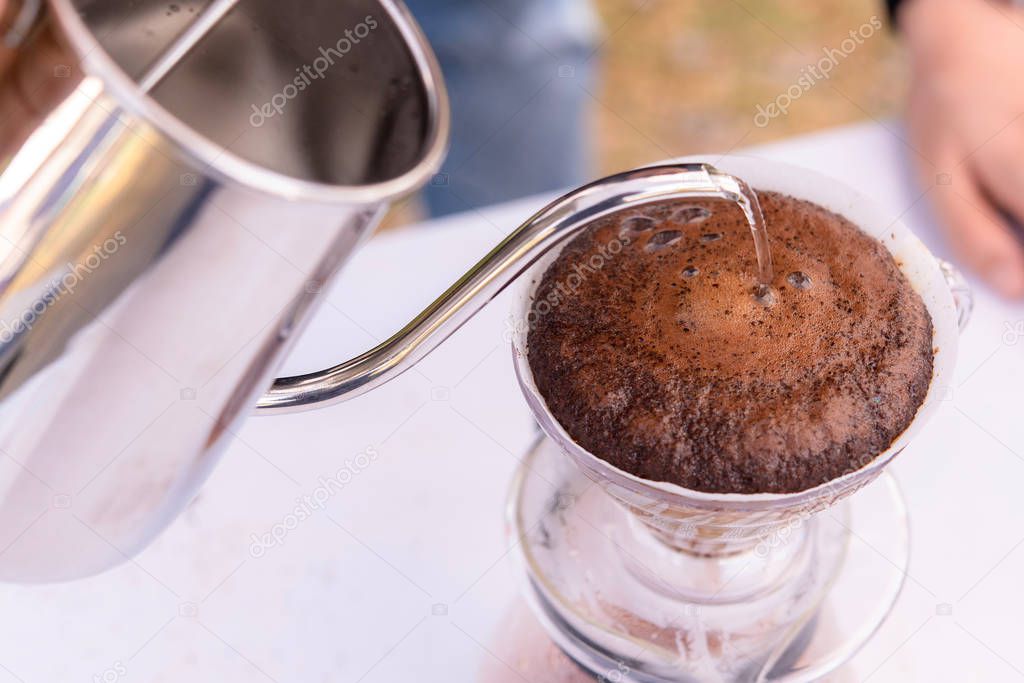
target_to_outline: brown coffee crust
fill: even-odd
[[[776,303],[766,307],[753,298],[757,268],[750,231],[738,207],[725,201],[679,202],[620,213],[589,226],[567,246],[543,276],[529,314],[528,356],[537,386],[556,419],[581,446],[609,463],[638,476],[707,492],[793,492],[807,489],[860,468],[888,447],[908,426],[924,399],[933,374],[932,324],[928,311],[884,246],[842,217],[812,203],[771,192],[759,192],[775,259]],[[810,289],[796,289],[786,278],[797,270],[812,278]],[[686,268],[697,268],[698,274],[684,278]]]

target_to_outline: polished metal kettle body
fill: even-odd
[[[107,568],[141,549],[189,501],[238,423],[260,396],[325,284],[379,219],[389,201],[415,190],[435,173],[444,155],[449,115],[437,65],[418,29],[400,4],[386,0],[336,0],[208,2],[118,2],[51,0],[23,38],[9,78],[25,97],[3,99],[0,210],[0,580],[48,581],[79,577]],[[193,33],[187,52],[177,47]]]

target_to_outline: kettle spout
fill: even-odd
[[[622,210],[656,202],[687,198],[722,198],[740,202],[737,190],[743,183],[707,164],[688,163],[656,166],[634,170],[599,180],[569,193],[551,203],[516,229],[423,311],[394,335],[369,351],[323,371],[278,379],[257,404],[258,414],[284,413],[336,403],[358,396],[387,382],[415,365],[488,303],[546,252],[563,243],[595,220]]]

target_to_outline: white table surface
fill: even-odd
[[[531,439],[531,421],[514,381],[505,329],[509,300],[503,295],[414,370],[370,395],[335,407],[302,414],[249,420],[194,504],[159,540],[132,563],[87,580],[56,586],[0,587],[0,683],[11,681],[473,681],[518,593],[519,579],[503,530],[503,501],[518,457]],[[1000,681],[1024,678],[1020,622],[1024,607],[1024,505],[1024,427],[1019,400],[1024,386],[1024,335],[1003,334],[1024,319],[1024,307],[1006,304],[979,286],[975,316],[962,340],[957,383],[934,422],[894,465],[911,509],[913,546],[907,585],[890,620],[839,677],[845,681]],[[389,335],[547,198],[533,198],[383,236],[371,242],[349,266],[286,364],[287,373],[329,365]],[[906,170],[906,150],[891,126],[871,123],[798,138],[751,152],[818,169],[855,186],[919,234],[937,254],[948,255]],[[264,535],[328,476],[370,446],[380,455],[261,557],[251,555],[252,534]]]

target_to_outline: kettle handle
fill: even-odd
[[[258,414],[293,412],[315,406],[328,405],[356,397],[381,385],[408,370],[453,333],[551,248],[561,243],[595,220],[626,208],[667,200],[699,197],[738,200],[742,197],[743,182],[706,164],[686,163],[648,167],[611,176],[582,187],[559,198],[523,223],[417,316],[394,335],[369,351],[323,371],[278,379],[257,404]]]

